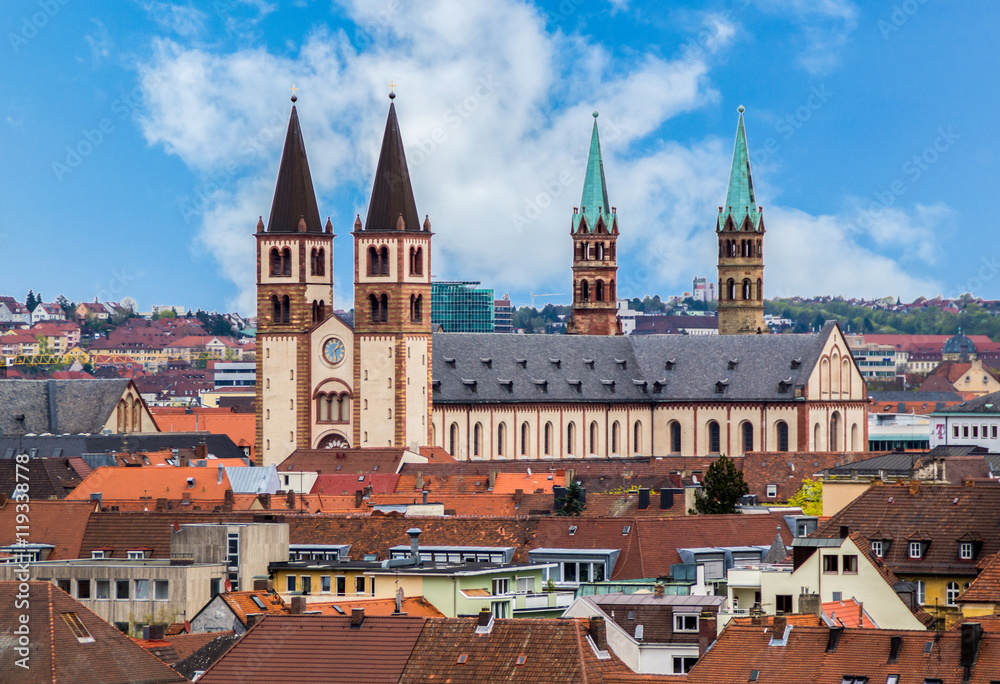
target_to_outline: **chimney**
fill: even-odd
[[[980,623],[971,622],[961,624],[961,642],[960,665],[967,668],[973,667],[976,663],[978,652],[982,639],[982,635],[983,631]]]
[[[253,591],[273,591],[273,585],[272,580],[259,578],[255,578],[253,581]]]
[[[890,642],[890,650],[887,664],[892,664],[897,663],[901,651],[902,643],[902,636],[892,636]]]
[[[654,595],[657,597],[664,597],[665,593],[665,587],[663,583],[656,583],[654,589]]]
[[[513,497],[514,504],[519,506],[523,500],[524,493],[524,489],[515,489]]]
[[[909,484],[909,495],[915,495],[919,492],[920,488],[920,482],[917,480],[911,480]]]
[[[350,628],[360,628],[365,620],[365,615],[364,608],[358,607],[354,607],[351,612],[350,623]]]
[[[837,651],[837,647],[844,630],[844,627],[834,627],[830,628],[826,650],[827,653],[832,653]]]
[[[659,494],[660,498],[660,510],[668,510],[673,507],[674,499],[674,490],[670,489],[661,489]]]
[[[604,651],[608,650],[607,635],[607,629],[604,617],[600,616],[591,616],[589,623],[589,633],[595,645],[599,651]]]
[[[356,490],[355,495],[355,508],[361,508],[363,503],[364,498],[364,494],[362,490]]]
[[[305,611],[307,602],[306,597],[297,595],[291,597],[290,610],[290,614],[301,614]]]
[[[97,507],[100,508],[102,507],[102,492],[92,492],[90,495],[90,501],[92,502],[97,501]]]
[[[565,487],[568,488],[572,483],[574,479],[575,475],[575,469],[566,469],[565,474]]]
[[[402,615],[403,613],[402,609],[403,605],[404,596],[403,589],[400,587],[397,591],[395,597],[395,615]]]
[[[294,491],[289,490],[286,495],[286,504],[288,509],[293,510],[296,508],[296,496]]]
[[[638,492],[639,499],[638,500],[638,510],[645,510],[649,508],[650,504],[650,492],[649,488],[640,488]]]
[[[411,557],[415,565],[420,565],[419,543],[418,538],[422,531],[418,528],[410,528],[407,532],[410,538]]]
[[[168,498],[157,498],[156,502],[155,511],[166,511],[168,506]]]
[[[232,510],[234,503],[234,494],[231,489],[227,489],[224,493],[224,510]]]
[[[839,537],[844,540],[850,536],[850,527],[842,524],[839,528]]]
[[[782,639],[787,625],[787,617],[783,614],[774,616],[772,626],[773,624],[773,638],[778,639]]]
[[[248,630],[258,623],[265,615],[262,613],[247,613],[246,616],[246,629]]]
[[[798,596],[798,613],[803,614],[821,615],[822,607],[820,596],[816,594],[803,593]]]
[[[162,624],[150,624],[149,627],[149,633],[148,640],[162,640],[164,633],[164,629]]]
[[[488,626],[490,621],[493,615],[489,608],[483,607],[478,615],[478,623],[477,623],[479,627],[484,627]]]
[[[418,471],[416,479],[416,489],[421,491],[424,487],[424,481],[422,471]]]
[[[489,470],[489,489],[493,489],[499,472],[498,470]]]
[[[258,497],[264,510],[269,510],[271,507],[271,493],[261,493]]]
[[[195,445],[195,458],[201,460],[207,459],[208,451],[206,442],[201,442]]]
[[[703,610],[699,619],[699,639],[698,643],[699,649],[699,658],[703,656],[706,652],[716,640],[717,634],[717,615],[709,610]]]
[[[426,505],[428,502],[428,495],[430,493],[426,490],[422,490],[422,503]]]

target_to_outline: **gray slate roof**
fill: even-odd
[[[980,413],[985,414],[1000,413],[1000,391],[989,394],[966,401],[961,404],[936,410],[932,415],[952,413],[964,414],[965,413]]]
[[[110,464],[99,456],[111,452],[154,452],[166,449],[192,449],[203,442],[207,445],[208,452],[220,458],[239,458],[244,456],[243,451],[226,435],[197,432],[163,432],[159,433],[137,433],[105,435],[37,436],[20,437],[8,435],[0,438],[0,459],[12,457],[15,453],[28,453],[41,458],[54,457],[82,457],[92,468]],[[214,462],[208,461],[209,466]]]
[[[0,381],[0,435],[39,434],[72,434],[99,433],[114,412],[117,404],[131,381],[127,379],[41,380],[5,379]],[[24,418],[23,424],[16,418],[22,414]]]
[[[962,401],[961,395],[956,392],[922,391],[875,391],[867,393],[874,403],[922,402],[933,403],[939,402]]]
[[[795,401],[795,387],[804,386],[835,323],[829,322],[820,334],[790,335],[693,336],[673,335],[625,336],[517,335],[502,333],[435,333],[434,338],[433,376],[435,404],[525,403],[650,403],[696,401]],[[781,382],[789,383],[786,392],[779,391]]]

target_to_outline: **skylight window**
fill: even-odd
[[[76,612],[68,612],[60,614],[77,639],[81,643],[94,643],[94,639],[86,627],[82,622]]]
[[[262,600],[258,596],[254,595],[256,596],[251,596],[251,599],[256,606],[261,609],[266,609],[266,607]]]

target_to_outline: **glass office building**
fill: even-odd
[[[440,326],[446,332],[494,332],[494,290],[480,287],[481,282],[455,281],[432,282],[432,305],[431,310],[432,324],[435,330]]]

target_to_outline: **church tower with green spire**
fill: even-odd
[[[763,285],[763,236],[765,231],[761,207],[756,204],[743,116],[744,107],[740,105],[738,127],[725,207],[719,207],[716,231],[719,242],[718,274],[719,278],[718,303],[718,334],[726,335],[767,333],[770,329],[764,324]]]
[[[596,335],[618,335],[623,333],[617,315],[616,283],[617,277],[616,243],[618,234],[616,209],[609,204],[596,118],[599,113],[593,112],[595,118],[581,204],[573,213],[571,227],[574,250],[573,263],[573,314],[567,325],[567,334]]]

